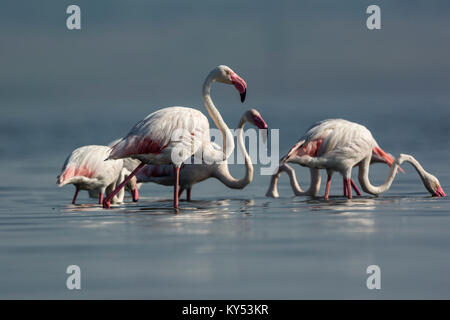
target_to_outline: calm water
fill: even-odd
[[[96,138],[89,130],[80,130],[80,125],[92,126],[77,119],[78,110],[67,108],[49,118],[44,106],[32,111],[26,106],[11,106],[2,121],[0,202],[0,298],[293,298],[450,298],[450,281],[446,275],[450,267],[450,206],[448,198],[430,198],[412,167],[403,165],[407,172],[398,176],[391,189],[379,198],[366,196],[349,201],[341,197],[341,180],[336,174],[332,190],[333,198],[329,201],[292,196],[286,176],[279,180],[280,199],[271,199],[264,196],[270,177],[259,175],[257,166],[254,182],[242,191],[227,189],[217,181],[210,180],[196,186],[193,191],[193,202],[181,202],[181,212],[175,215],[171,208],[171,188],[148,184],[141,189],[141,198],[138,204],[130,203],[108,211],[103,210],[83,193],[79,197],[79,205],[70,205],[74,187],[57,188],[55,181],[65,157],[76,146],[86,143],[105,143],[124,133],[134,122],[135,114],[121,114],[114,126],[105,125]],[[449,111],[435,103],[439,113],[431,116],[423,112],[423,121],[433,121],[427,137],[417,129],[423,123],[401,122],[393,128],[388,123],[377,121],[386,111],[371,111],[366,122],[380,144],[393,153],[407,152],[416,156],[428,170],[438,176],[444,189],[449,193],[448,147],[439,148],[440,142],[432,138],[447,130]],[[281,153],[285,152],[310,123],[320,119],[322,111],[318,103],[317,112],[304,117],[296,123],[286,120],[281,132]],[[80,265],[82,272],[82,290],[76,292],[67,290],[65,268],[72,264]],[[382,272],[382,289],[376,292],[366,289],[366,267],[372,264],[380,265]],[[374,183],[382,183],[388,171],[384,166],[375,165],[371,175]],[[391,113],[393,118],[408,118],[408,111],[420,112],[412,105]],[[303,186],[307,184],[309,176],[304,168],[294,166]],[[277,114],[266,107],[262,113],[268,123],[277,121]],[[234,176],[243,175],[243,167],[232,167]],[[231,112],[224,116],[231,123],[236,122]],[[94,118],[101,113],[93,107]],[[343,112],[354,113],[342,107]]]

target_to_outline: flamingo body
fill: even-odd
[[[68,184],[74,184],[77,190],[73,200],[74,204],[79,190],[97,191],[101,198],[108,188],[110,189],[115,187],[115,184],[120,177],[123,166],[123,160],[111,160],[105,161],[110,154],[111,149],[109,147],[96,145],[88,145],[76,149],[67,157],[60,174],[57,178],[57,184],[61,187]]]

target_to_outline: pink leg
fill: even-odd
[[[78,196],[79,189],[77,187],[72,201],[72,204],[75,204],[77,196]]]
[[[191,201],[191,188],[190,188],[188,189],[187,190],[187,198],[186,199],[187,201]]]
[[[352,199],[352,192],[351,183],[351,179],[347,179],[347,185],[348,199]]]
[[[178,192],[179,186],[179,169],[178,167],[174,167],[175,180],[174,183],[174,198],[173,205],[175,209],[178,209]]]
[[[346,181],[344,177],[343,178],[343,183],[344,197],[347,197],[348,194]]]
[[[102,204],[103,202],[103,198],[104,194],[101,192],[100,191],[99,198],[99,204]]]
[[[137,187],[136,187],[131,191],[132,197],[132,201],[134,202],[138,202],[139,196],[139,192]]]
[[[104,199],[103,204],[103,208],[110,208],[110,203],[112,198],[127,184],[132,177],[136,175],[136,173],[146,164],[142,163],[137,167],[136,167],[134,171],[120,184],[117,188]]]
[[[350,181],[351,179],[351,184],[353,188],[357,194],[358,196],[362,196],[362,194],[355,183],[351,178]]]
[[[178,193],[178,197],[180,198],[184,191],[183,187],[182,189],[181,187]]]
[[[327,175],[327,180],[325,194],[325,200],[328,200],[329,199],[329,195],[331,182],[331,175]]]

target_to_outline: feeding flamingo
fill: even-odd
[[[396,159],[395,163],[391,168],[385,183],[379,186],[374,186],[370,183],[369,178],[369,162],[367,158],[362,161],[359,165],[358,179],[364,191],[374,195],[378,195],[388,190],[392,183],[399,167],[405,161],[411,164],[415,169],[419,175],[425,187],[430,193],[431,195],[439,197],[445,197],[446,195],[441,186],[439,181],[436,177],[424,170],[420,164],[413,156],[405,154],[400,154],[400,156]]]
[[[239,180],[230,175],[228,164],[226,160],[220,163],[209,164],[204,162],[200,164],[194,164],[195,155],[190,159],[190,163],[181,165],[179,183],[180,187],[179,196],[185,189],[187,194],[187,201],[191,201],[191,190],[193,185],[203,181],[212,177],[217,179],[223,183],[228,187],[234,189],[242,189],[248,185],[253,179],[253,165],[245,147],[243,135],[243,129],[247,121],[260,129],[268,129],[267,124],[257,110],[252,109],[245,112],[240,119],[238,126],[238,134],[237,138],[238,148],[243,153],[245,162],[245,176]],[[169,165],[145,165],[136,175],[138,183],[145,182],[152,182],[168,186],[173,184],[175,179],[172,167]],[[216,143],[211,143],[218,151],[220,148]]]
[[[69,184],[75,185],[76,190],[72,202],[74,205],[80,189],[82,190],[94,191],[99,198],[99,203],[102,204],[104,194],[109,193],[113,191],[117,182],[121,182],[124,178],[125,173],[122,160],[105,160],[110,154],[111,149],[106,146],[90,145],[75,149],[66,159],[60,174],[57,178],[57,183],[59,187]],[[121,202],[123,198],[123,194],[119,194],[118,198],[114,198],[114,202]]]
[[[245,99],[247,85],[244,80],[240,77],[229,67],[221,65],[212,70],[205,80],[202,92],[205,106],[210,116],[222,134],[224,143],[222,150],[217,150],[211,145],[208,120],[199,110],[183,107],[170,107],[159,110],[149,115],[133,127],[126,137],[112,147],[109,159],[133,158],[142,162],[112,193],[107,196],[103,202],[103,208],[109,208],[111,199],[146,164],[169,164],[173,166],[175,180],[173,181],[174,189],[173,204],[174,208],[178,208],[179,180],[179,172],[181,164],[201,149],[203,157],[208,157],[213,161],[222,161],[228,158],[234,148],[234,141],[231,133],[211,99],[210,90],[213,82],[220,82],[235,86],[241,97],[242,103]]]
[[[330,119],[319,122],[312,126],[281,160],[281,165],[288,161],[312,168],[327,170],[327,181],[325,193],[325,199],[329,198],[332,174],[336,171],[340,172],[343,177],[344,195],[351,199],[353,187],[358,195],[362,195],[351,178],[351,169],[367,158],[369,162],[385,162],[391,167],[395,159],[380,148],[368,129],[363,126],[356,123],[341,119]],[[311,171],[312,176],[318,175],[320,179],[319,173],[315,171]],[[311,193],[315,190],[311,188]],[[320,186],[320,180],[317,182]]]
[[[268,191],[266,193],[267,197],[279,198],[278,187],[278,181],[281,173],[285,171],[288,175],[290,183],[292,190],[296,196],[309,196],[316,197],[320,189],[321,180],[321,176],[319,170],[315,168],[309,168],[310,172],[310,184],[309,188],[305,191],[300,187],[296,177],[295,170],[286,163],[284,163],[278,167],[277,171],[272,175]],[[386,163],[385,159],[381,157],[374,153],[372,153],[371,164],[378,162]],[[359,196],[361,194],[355,183],[351,180],[352,186]],[[348,196],[345,194],[346,186],[344,182],[344,196]],[[403,171],[400,167],[399,169]]]

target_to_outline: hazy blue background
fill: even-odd
[[[57,189],[55,180],[65,158],[74,148],[88,144],[105,144],[125,134],[134,123],[160,107],[175,105],[193,106],[204,112],[200,88],[207,73],[218,64],[227,64],[248,82],[247,101],[241,105],[237,92],[229,86],[215,85],[211,95],[231,128],[246,109],[256,106],[271,128],[279,128],[282,155],[314,121],[340,116],[366,125],[383,148],[395,155],[401,152],[413,154],[431,172],[437,174],[445,191],[450,192],[450,173],[448,169],[450,118],[450,3],[446,1],[112,1],[1,1],[0,6],[0,183],[0,297],[33,298],[64,297],[109,298],[357,298],[450,297],[449,281],[441,279],[450,266],[448,201],[429,198],[410,166],[383,198],[353,204],[339,198],[331,203],[292,198],[285,177],[281,181],[282,200],[264,199],[269,177],[255,176],[255,182],[242,191],[228,190],[216,181],[208,181],[193,189],[194,208],[176,217],[169,213],[171,189],[145,185],[142,203],[148,209],[156,199],[165,210],[154,211],[123,209],[107,213],[89,206],[87,213],[69,205],[73,188]],[[366,265],[373,263],[385,264],[391,284],[379,293],[369,292],[364,286]],[[68,292],[64,286],[66,265],[77,262],[90,278],[81,293]],[[69,31],[66,27],[66,7],[72,3],[82,7],[82,31]],[[381,5],[382,30],[371,31],[366,28],[366,7],[371,4]],[[373,182],[383,182],[387,169],[374,165]],[[332,194],[341,195],[340,178],[335,177]],[[308,180],[305,169],[296,168],[304,185]],[[236,175],[242,174],[242,168],[231,168]],[[79,200],[89,202],[84,194]]]

